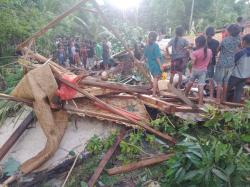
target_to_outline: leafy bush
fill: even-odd
[[[224,144],[213,137],[210,141],[204,140],[199,140],[191,136],[187,136],[183,141],[177,144],[176,151],[176,155],[166,162],[169,168],[166,172],[167,184],[169,185],[190,186],[188,185],[213,186],[242,186],[247,184],[247,178],[250,172],[250,161],[247,157],[247,154],[243,153],[241,149],[235,152],[230,144]]]

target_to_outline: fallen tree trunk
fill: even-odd
[[[102,172],[105,166],[110,159],[111,157],[114,153],[116,149],[119,145],[126,133],[126,130],[125,129],[121,129],[120,134],[118,135],[114,144],[103,157],[99,164],[94,173],[90,179],[88,183],[88,187],[93,187],[100,176],[100,175]]]
[[[11,136],[0,149],[0,162],[3,158],[8,152],[16,142],[23,133],[31,123],[34,119],[34,115],[32,111],[26,116],[26,117],[23,121]]]
[[[166,155],[161,155],[157,156],[147,159],[140,160],[140,161],[125,165],[117,167],[111,168],[113,169],[108,169],[107,172],[110,175],[115,175],[130,172],[134,170],[140,169],[141,168],[150,166],[156,164],[160,163],[168,159],[174,155],[175,154],[164,154]]]
[[[57,79],[71,88],[83,94],[88,98],[93,101],[96,102],[104,107],[108,110],[112,111],[112,112],[125,118],[132,122],[133,124],[137,125],[142,128],[153,134],[154,134],[159,137],[165,140],[169,141],[174,144],[176,143],[175,139],[172,137],[166,134],[164,134],[150,127],[149,124],[145,125],[141,122],[139,122],[132,118],[126,115],[124,115],[124,113],[119,110],[116,109],[112,107],[96,97],[90,94],[84,90],[64,79],[60,77],[56,77]]]

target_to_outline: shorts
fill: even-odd
[[[160,67],[159,64],[155,63],[153,64],[152,62],[151,64],[147,64],[148,69],[153,77],[157,77],[161,76],[162,72]]]
[[[171,73],[176,73],[178,72],[183,73],[184,70],[186,66],[185,66],[186,64],[183,59],[174,59],[176,60],[172,60],[171,63]]]
[[[190,81],[193,82],[196,80],[198,80],[198,85],[205,85],[207,71],[205,70],[199,70],[193,69],[192,72],[191,76]]]
[[[105,65],[109,65],[110,63],[110,62],[109,58],[103,58],[103,62],[101,62]]]
[[[218,83],[216,84],[222,85],[224,82],[224,84],[228,84],[229,78],[231,77],[234,67],[230,67],[228,68],[224,67],[220,67],[216,66],[215,71],[214,80]]]
[[[209,79],[213,79],[214,78],[215,70],[215,65],[214,65],[210,63],[207,68],[207,73],[206,77]]]

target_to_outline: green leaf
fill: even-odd
[[[185,173],[185,171],[183,167],[182,167],[176,172],[175,177],[175,179],[177,184],[181,183],[184,179]]]
[[[195,155],[191,153],[187,153],[185,154],[188,159],[194,164],[197,166],[199,166],[201,163],[201,159]]]
[[[191,180],[198,175],[202,173],[201,172],[200,170],[192,170],[194,171],[190,171],[187,173],[186,174],[184,178],[184,180]]]
[[[250,143],[250,135],[244,134],[243,133],[240,137],[241,141],[248,143]]]
[[[80,182],[80,187],[88,187],[87,183],[83,181]]]
[[[231,164],[227,166],[225,170],[225,173],[229,176],[235,171],[236,167],[236,165],[232,164]]]
[[[210,169],[206,171],[205,178],[205,182],[206,186],[209,186],[211,179],[211,170]]]
[[[217,169],[213,168],[212,171],[213,174],[222,180],[226,182],[229,182],[229,178],[225,175],[227,174],[225,174],[221,171]]]

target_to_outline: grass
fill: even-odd
[[[4,68],[1,69],[1,73],[3,77],[6,82],[7,86],[7,89],[3,92],[9,95],[11,92],[22,78],[23,76],[23,70],[21,66],[19,65],[15,65],[10,67]],[[22,113],[19,113],[20,109],[22,109],[23,105],[22,103],[17,103],[13,101],[0,100],[0,126],[2,125],[5,120],[9,117],[13,117],[17,115],[18,113],[19,115]]]

